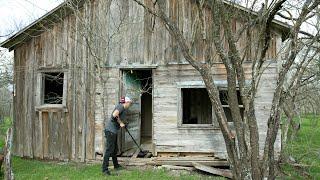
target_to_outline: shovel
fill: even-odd
[[[145,157],[148,153],[149,155],[149,151],[147,150],[143,150],[138,144],[131,134],[127,127],[127,125],[125,125],[125,128],[128,133],[138,148],[139,148],[140,152],[139,152],[137,157]]]

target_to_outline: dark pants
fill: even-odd
[[[103,162],[102,167],[102,171],[104,171],[108,170],[109,162],[109,158],[112,157],[112,159],[114,167],[115,167],[119,166],[117,158],[117,153],[118,149],[117,142],[117,134],[111,133],[113,132],[107,131],[105,129],[106,145]]]

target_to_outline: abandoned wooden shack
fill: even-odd
[[[13,153],[18,156],[33,158],[83,161],[97,159],[96,152],[103,153],[105,141],[103,131],[105,121],[109,119],[111,113],[120,96],[129,96],[135,101],[128,114],[129,129],[137,141],[156,156],[177,155],[204,155],[226,158],[226,148],[200,74],[185,60],[179,50],[178,46],[158,19],[144,11],[142,7],[129,0],[73,0],[65,2],[2,43],[0,46],[14,51],[14,140]],[[288,27],[280,22],[274,21],[272,27],[272,40],[267,54],[268,64],[262,76],[261,85],[256,98],[256,113],[260,130],[266,129],[266,122],[271,104],[277,73],[277,55]],[[168,0],[167,5],[167,15],[174,19],[187,38],[192,38],[192,26],[196,15],[193,1]],[[227,101],[223,100],[227,84],[225,68],[218,58],[212,67],[212,73],[220,89],[220,95],[227,115],[229,111]],[[119,134],[119,151],[124,154],[136,146],[124,131]],[[201,41],[196,41],[193,49],[200,62],[204,60]],[[244,63],[246,74],[250,80],[251,70],[250,58],[254,57],[254,49]],[[241,28],[242,23],[240,18],[232,21],[234,32]],[[247,39],[245,32],[238,42],[240,47],[245,46]],[[243,13],[249,13],[245,8],[234,6],[235,10]],[[260,142],[264,142],[266,132],[260,131]],[[232,119],[229,115],[230,124],[232,127]],[[208,26],[212,23],[207,19]]]

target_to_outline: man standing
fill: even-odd
[[[118,163],[117,156],[118,147],[117,142],[117,134],[120,128],[121,126],[121,128],[125,127],[125,125],[122,120],[125,118],[126,111],[130,106],[132,102],[130,98],[128,97],[121,97],[120,102],[115,108],[112,114],[111,115],[110,119],[107,123],[105,130],[106,143],[106,147],[102,166],[102,170],[105,175],[110,175],[110,172],[108,168],[109,164],[109,158],[112,157],[113,164],[115,169],[120,169],[123,167]]]

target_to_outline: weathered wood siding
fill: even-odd
[[[77,12],[64,18],[59,22],[47,27],[46,31],[23,44],[15,49],[15,80],[16,94],[14,98],[15,120],[14,152],[16,155],[36,158],[85,160],[86,159],[95,159],[94,152],[102,152],[105,142],[103,128],[106,116],[108,118],[118,100],[120,87],[120,72],[119,67],[147,67],[156,65],[159,67],[153,71],[154,82],[153,113],[153,137],[157,152],[213,152],[217,154],[225,154],[225,148],[221,134],[218,129],[203,130],[199,129],[178,129],[177,124],[177,99],[178,91],[175,83],[183,81],[202,80],[198,72],[184,61],[177,44],[158,19],[144,11],[140,6],[130,0],[93,0]],[[40,95],[38,74],[47,71],[62,71],[67,75],[66,108],[58,111],[53,109],[42,110],[36,111],[35,107],[40,105],[37,99]],[[174,19],[187,40],[192,37],[192,27],[195,17],[195,5],[188,1],[169,0],[167,4],[167,14]],[[264,84],[257,97],[257,118],[266,119],[272,97],[272,87]],[[273,37],[267,58],[274,59],[282,36],[273,30]],[[226,73],[218,58],[215,58],[216,62],[212,72],[216,80],[226,80]],[[202,45],[198,37],[192,50],[200,61],[204,60]],[[248,38],[244,35],[237,46],[244,47]],[[273,70],[266,74],[266,78],[274,81]],[[241,26],[241,21],[234,20],[234,31]],[[261,122],[258,127],[265,128],[265,122]],[[250,75],[250,68],[246,68],[246,73]],[[210,23],[207,27],[210,34]],[[206,21],[211,22],[208,15]],[[252,54],[247,59],[251,59]]]
[[[124,66],[128,65],[132,66],[137,65],[151,65],[155,64],[160,65],[187,63],[180,51],[179,46],[170,35],[160,20],[144,11],[144,9],[131,0],[122,0],[118,1],[112,1],[109,12],[106,17],[101,17],[107,25],[108,43],[111,45],[106,48],[108,49],[106,65],[112,67],[121,65]],[[191,43],[195,31],[197,35],[195,38],[194,44],[191,48],[194,56],[199,61],[205,61],[204,49],[205,50],[200,30],[193,27],[197,16],[197,8],[194,2],[190,0],[178,1],[180,0],[168,0],[166,4],[166,12],[168,16],[174,20],[187,41]],[[256,57],[255,50],[257,46],[255,42],[258,33],[256,29],[252,29],[252,31],[242,34],[237,44],[240,50],[241,57],[246,55],[246,59],[251,60]],[[277,57],[277,41],[282,37],[276,30],[272,30],[270,47],[266,55],[266,59],[273,59]],[[206,31],[208,42],[212,37],[212,21],[210,18],[210,12],[207,8],[205,12]],[[244,24],[241,19],[234,19],[232,22],[232,29],[235,33],[240,30]],[[212,57],[216,63],[221,60],[214,51]],[[251,41],[251,46],[247,52],[246,48]],[[153,7],[150,1],[146,1],[147,5]],[[227,50],[226,40],[224,40],[224,46]],[[213,41],[211,46],[214,48]],[[107,36],[100,36],[105,38]],[[100,22],[101,20],[96,21]]]
[[[61,22],[48,29],[40,35],[32,39],[15,50],[15,82],[16,86],[15,107],[15,142],[14,151],[17,155],[36,158],[55,159],[65,160],[70,159],[76,160],[93,159],[94,155],[95,119],[95,103],[94,99],[95,91],[95,73],[92,62],[92,56],[89,56],[88,49],[84,42],[83,36],[80,35],[80,31],[76,31],[79,25],[77,19],[73,16],[69,16]],[[50,109],[36,111],[35,107],[42,105],[36,100],[41,91],[39,86],[41,79],[36,76],[42,72],[55,72],[53,71],[63,72],[67,79],[66,109],[62,110]],[[82,19],[89,21],[87,16]]]
[[[177,127],[178,123],[178,93],[177,82],[190,81],[202,81],[200,74],[195,69],[189,65],[173,65],[169,66],[162,66],[154,70],[154,104],[153,102],[154,110],[153,116],[154,118],[154,142],[156,146],[156,152],[210,152],[221,153],[225,151],[224,146],[220,144],[223,143],[223,139],[219,130],[207,129],[186,129],[184,128],[180,129]],[[218,79],[225,79],[226,76],[224,71],[215,72]]]
[[[199,127],[195,128],[190,128],[178,127],[178,123],[179,119],[178,114],[178,104],[179,99],[178,96],[179,90],[178,83],[203,81],[200,75],[191,65],[172,65],[168,66],[161,66],[154,70],[154,105],[154,111],[153,115],[154,121],[154,132],[155,132],[153,141],[156,146],[156,152],[210,152],[221,157],[226,157],[226,150],[223,138],[218,126],[215,126],[211,128],[203,128]],[[261,145],[263,144],[266,136],[266,131],[262,131],[268,127],[266,121],[270,111],[276,80],[276,62],[271,62],[266,69],[261,80],[261,85],[256,97],[256,115],[260,131],[259,137]],[[219,81],[227,79],[224,65],[220,64],[215,64],[211,70],[215,80]],[[249,78],[251,73],[251,63],[244,64],[247,78]],[[217,123],[214,119],[212,123]]]

